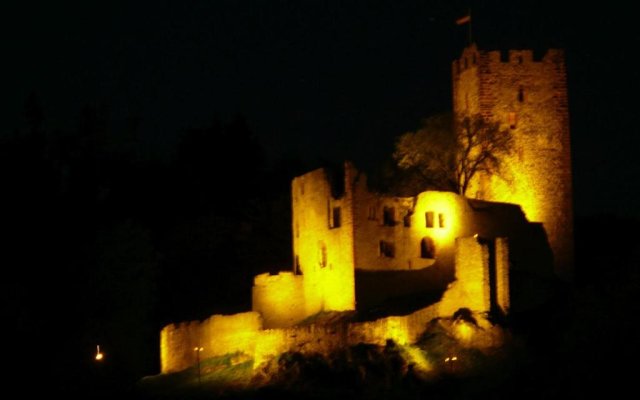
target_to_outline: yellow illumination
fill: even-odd
[[[100,361],[102,361],[104,357],[104,354],[100,351],[100,347],[101,346],[97,345],[97,351],[95,356],[95,360]]]
[[[417,371],[420,372],[428,372],[434,369],[426,357],[425,353],[418,347],[409,345],[409,346],[402,347],[406,353],[408,360],[407,360],[409,364],[414,364]]]
[[[463,321],[456,323],[456,333],[459,339],[460,339],[467,342],[470,341],[473,334],[473,328],[467,323]]]

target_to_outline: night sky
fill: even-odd
[[[122,2],[87,2],[69,5],[58,2],[18,2],[3,10],[2,41],[4,80],[0,107],[1,135],[6,135],[24,126],[24,102],[35,91],[43,107],[47,126],[51,129],[73,129],[83,106],[89,105],[107,110],[110,131],[120,132],[131,119],[139,120],[140,146],[153,157],[170,157],[182,132],[188,127],[204,126],[214,119],[227,120],[242,114],[266,150],[271,162],[282,157],[338,161],[348,157],[364,168],[373,168],[391,153],[394,137],[418,126],[423,117],[451,109],[450,63],[465,45],[465,28],[455,26],[454,20],[465,13],[469,2],[457,1],[251,1]],[[636,154],[638,130],[633,111],[639,84],[635,54],[640,38],[631,14],[613,5],[575,7],[554,2],[525,1],[521,2],[472,2],[474,38],[481,48],[526,47],[540,49],[554,45],[567,49],[576,206],[577,214],[640,215],[635,205],[640,203],[636,182],[639,170]]]
[[[0,46],[3,75],[0,102],[0,232],[2,236],[0,300],[8,358],[25,391],[33,386],[33,378],[49,382],[38,386],[85,393],[95,383],[130,382],[158,371],[158,332],[164,324],[249,309],[253,275],[291,268],[290,178],[313,167],[336,164],[348,158],[371,173],[390,159],[396,136],[419,127],[422,119],[451,109],[451,64],[467,43],[467,29],[453,23],[469,10],[469,1],[405,0],[382,1],[210,0],[170,2],[157,1],[3,2]],[[529,0],[514,2],[472,2],[473,38],[481,49],[531,48],[538,52],[550,47],[566,48],[574,180],[578,282],[589,290],[578,292],[573,334],[582,338],[575,341],[559,336],[558,349],[572,343],[576,369],[617,364],[585,360],[597,348],[596,357],[608,360],[611,343],[629,343],[640,335],[632,326],[638,290],[637,237],[626,234],[629,223],[640,217],[637,104],[640,76],[636,55],[640,40],[635,14],[612,3],[570,5]],[[104,375],[91,360],[97,342],[107,348],[114,367]],[[602,321],[615,318],[616,328],[603,335],[582,336]]]

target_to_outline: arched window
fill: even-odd
[[[421,240],[420,249],[421,258],[431,259],[435,259],[436,253],[435,243],[432,238],[428,237],[425,237]]]

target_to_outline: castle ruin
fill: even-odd
[[[516,151],[507,161],[507,176],[480,176],[471,185],[472,200],[450,192],[426,191],[412,197],[394,197],[369,191],[366,176],[347,161],[338,175],[322,168],[295,178],[291,184],[293,257],[293,268],[275,275],[263,274],[254,277],[251,312],[227,316],[215,315],[206,320],[167,325],[161,332],[161,372],[177,372],[194,364],[193,348],[203,348],[202,358],[238,352],[253,360],[255,366],[286,351],[323,354],[358,343],[384,344],[388,338],[402,344],[415,342],[432,319],[450,317],[463,308],[479,316],[506,315],[512,310],[524,309],[538,301],[526,289],[557,275],[569,277],[572,248],[571,179],[566,84],[563,55],[560,50],[549,50],[539,62],[533,60],[531,51],[511,51],[505,61],[498,52],[484,52],[471,45],[453,65],[454,111],[456,115],[481,114],[509,125],[516,140]]]

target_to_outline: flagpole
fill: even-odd
[[[472,42],[472,23],[471,12],[471,8],[469,8],[468,13],[469,18],[468,29],[468,45],[471,46]]]

